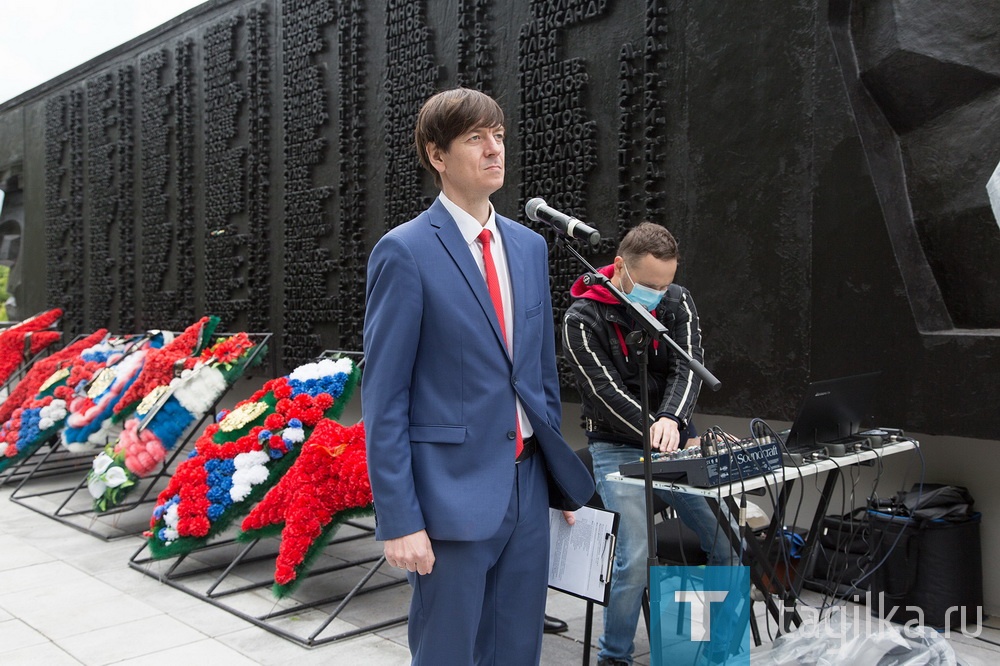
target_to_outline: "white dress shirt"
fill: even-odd
[[[504,313],[505,333],[508,344],[509,355],[513,358],[514,348],[512,291],[509,271],[502,238],[496,225],[495,210],[491,203],[489,216],[485,225],[449,199],[442,190],[439,196],[441,202],[454,219],[485,281],[485,270],[482,245],[478,237],[484,228],[491,231],[491,252],[497,273]],[[525,440],[533,434],[533,429],[524,411],[519,399],[516,398],[518,415],[522,436]]]

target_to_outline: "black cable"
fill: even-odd
[[[820,613],[832,607],[839,602],[844,602],[858,591],[858,585],[876,572],[888,560],[902,536],[902,529],[887,552],[875,566],[852,582],[851,587],[842,594],[833,594],[838,588],[826,588],[819,609]],[[852,470],[852,479],[850,499],[851,512],[847,514],[848,530],[846,537],[841,529],[838,534],[836,553],[843,547],[843,539],[849,537],[849,542],[854,542],[858,528],[863,528],[866,521],[860,520],[855,526],[854,521],[855,506],[853,506],[857,493],[857,488],[861,478],[860,470]],[[872,498],[877,498],[877,488],[884,472],[884,462],[880,451],[865,447],[875,452],[877,467],[876,477],[872,485]],[[921,461],[921,479],[918,494],[918,503],[922,492],[923,482],[926,471],[926,463],[917,444],[917,453]],[[846,483],[841,489],[841,508],[846,509],[848,502]],[[795,513],[796,517],[792,524],[796,524],[801,508],[803,496],[801,493],[798,505]],[[842,476],[843,467],[834,460],[829,459],[836,468],[838,473]],[[801,481],[802,477],[801,468],[793,457],[792,461],[798,471]],[[768,636],[771,637],[770,618],[767,616]],[[796,601],[812,608],[798,595]],[[753,427],[770,427],[761,421]],[[850,565],[852,553],[848,553],[847,565]],[[876,544],[869,542],[869,550]],[[788,554],[783,551],[782,556],[787,558]]]
[[[874,452],[876,456],[875,460],[877,464],[875,476],[871,489],[866,500],[866,512],[878,496],[878,487],[883,475],[885,471],[883,457],[880,450],[870,447],[864,447]],[[871,532],[866,537],[862,530],[861,539],[867,544],[867,551],[865,556],[867,560],[864,564],[860,566],[862,576],[867,573],[872,563],[872,543],[870,542]],[[851,586],[844,594],[845,599],[848,596],[860,591],[857,586],[861,578],[856,578],[851,581]],[[870,526],[871,520],[864,519],[860,524],[863,530],[866,523]],[[855,539],[853,528],[851,534],[852,541]]]
[[[856,526],[854,516],[856,511],[857,495],[857,489],[861,479],[861,468],[854,464],[851,468],[852,483],[849,503],[843,504],[841,508],[850,507],[847,514],[849,530],[846,536],[849,544],[853,543],[857,536],[856,532],[858,528],[864,529],[866,521],[862,520]],[[881,464],[881,456],[875,451],[876,459],[880,463],[873,486],[873,492],[877,487],[883,470]],[[852,560],[853,552],[845,554],[844,573],[848,572]],[[839,600],[846,602],[848,594],[844,594]],[[837,540],[838,551],[841,546],[840,539]],[[841,533],[837,536],[845,536]],[[866,506],[868,500],[865,498]],[[838,599],[835,594],[834,599]]]
[[[787,451],[782,440],[766,421],[758,418],[753,418],[750,424],[751,436],[756,440],[763,440],[766,436],[779,446],[779,457],[782,449]],[[778,499],[774,494],[774,490],[769,483],[766,486],[771,505],[774,511],[778,511]],[[780,480],[783,487],[786,484],[784,459],[780,461],[781,476]],[[793,459],[789,459],[796,465],[800,481],[804,478],[798,464]],[[782,527],[784,529],[784,521],[781,519]],[[782,514],[781,518],[785,518]]]
[[[761,424],[767,427],[766,423],[759,419],[751,419],[750,428],[750,438],[748,442],[758,446],[758,452],[764,446],[773,443],[778,444],[776,438],[768,438],[774,441],[765,440],[764,433],[758,433]],[[756,465],[759,477],[776,471],[761,462],[766,460],[766,452],[760,457],[751,458]],[[774,511],[777,511],[777,499],[774,494],[774,490],[771,483],[765,482],[763,486]],[[741,511],[745,514],[746,508],[745,486],[744,493],[741,497]],[[770,594],[770,589],[762,589],[760,594]],[[751,538],[756,538],[752,530],[747,528]],[[782,534],[782,551],[784,551],[784,534]],[[778,465],[781,469],[780,450],[779,452]]]
[[[841,512],[847,504],[847,489],[846,485],[843,481],[843,467],[830,456],[829,461],[835,466],[835,470],[830,470],[831,473],[836,472],[837,478],[841,481],[840,485],[841,489]],[[837,597],[827,588],[821,597],[821,603],[818,610],[820,615],[826,610],[832,606],[832,602]],[[796,600],[805,605],[809,605],[800,597]],[[820,535],[810,535],[815,540],[821,539]],[[814,550],[817,544],[814,541]],[[803,576],[808,572],[803,571]]]
[[[888,560],[897,546],[909,522],[908,516],[907,520],[899,530],[891,546],[879,562],[874,565],[871,569],[856,580],[852,582],[851,592],[856,591],[858,585],[866,580],[877,572]],[[921,462],[921,468],[917,504],[918,506],[922,493],[926,469],[926,463],[919,445],[916,441],[910,438],[905,438],[904,441],[909,441],[915,444],[914,450],[917,454]],[[890,514],[889,524],[893,523],[893,513]],[[881,547],[882,543],[881,539],[877,545]]]
[[[773,544],[780,539],[780,543],[774,545],[779,550],[775,554],[775,562],[784,564],[789,584],[786,588],[786,595],[782,602],[785,607],[789,601],[794,603],[798,597],[794,592],[794,588],[791,584],[791,559],[787,537],[788,513],[785,509],[788,505],[789,496],[779,509],[777,498],[771,493],[770,498],[774,512],[781,512],[776,518],[772,515],[772,522],[781,533],[769,536]],[[756,440],[768,437],[776,443],[783,450],[788,453],[787,447],[782,439],[764,419],[753,418],[750,425],[752,437]],[[793,517],[791,535],[798,535],[794,528],[800,515],[804,498],[804,485],[805,477],[802,471],[802,465],[790,455],[786,458],[793,463],[800,482],[798,490],[799,497]],[[788,480],[785,475],[786,465],[782,464],[781,482],[784,488]],[[762,590],[762,594],[769,594],[770,590]],[[772,490],[768,485],[769,494]]]
[[[820,608],[820,612],[846,601],[860,591],[858,585],[876,572],[868,569],[869,562],[863,567],[861,576],[851,581],[851,586],[841,594],[831,594],[836,588],[831,587],[825,588],[824,601]],[[860,481],[860,469],[851,471],[853,480],[850,505],[852,509],[847,516],[849,529],[847,533],[848,543],[853,543],[856,537],[856,531],[858,527],[864,528],[865,521],[860,521],[856,527],[853,523],[855,510],[854,505],[857,486]],[[862,447],[862,450],[869,450],[875,453],[878,467],[872,489],[872,497],[877,496],[877,488],[884,472],[884,461],[880,451],[870,447]],[[855,558],[853,553],[847,552],[842,541],[844,536],[843,530],[838,530],[838,539],[833,552],[845,554],[845,572]],[[886,561],[901,537],[901,532],[887,554],[875,569]],[[846,506],[845,487],[842,492],[842,508]],[[866,540],[869,552],[877,545]],[[828,603],[826,600],[827,595],[831,597]],[[864,535],[862,531],[862,537],[864,541]]]
[[[855,540],[858,529],[864,527],[866,521],[862,520],[855,525],[854,520],[855,509],[854,504],[861,477],[861,470],[852,470],[851,492],[848,497],[846,483],[841,487],[841,508],[846,510],[849,496],[851,511],[847,514],[848,528],[846,535],[842,530],[838,531],[838,540],[834,552],[841,552],[846,538],[849,544]],[[879,567],[883,565],[897,545],[902,535],[900,531],[889,550],[877,565],[852,582],[851,587],[842,594],[837,594],[838,588],[830,587],[825,588],[820,607],[820,613],[838,602],[845,601],[858,591],[858,585],[875,573]],[[872,498],[877,497],[877,488],[884,472],[884,462],[880,452],[871,447],[862,447],[876,453],[875,461],[878,467],[872,487]],[[757,436],[760,430],[767,429],[773,438],[787,451],[784,443],[765,422],[755,418],[751,423],[752,435]],[[792,522],[793,531],[800,515],[804,495],[801,491]],[[926,465],[918,445],[917,450],[922,462],[920,491],[918,491],[918,503],[922,488]],[[835,467],[838,475],[843,476],[843,467],[831,458],[827,458]],[[803,480],[801,467],[794,457],[789,458],[799,473],[799,479]],[[789,561],[789,554],[782,548],[781,555],[788,567]],[[847,553],[845,567],[850,566],[852,553]],[[800,595],[796,595],[796,602],[805,603]],[[803,571],[801,575],[808,573]]]
[[[686,550],[684,547],[684,540],[682,524],[684,522],[678,513],[676,507],[670,502],[664,499],[663,501],[667,504],[674,513],[674,522],[675,520],[678,547],[681,557],[682,566],[689,567],[686,556]],[[671,488],[665,489],[669,494],[671,499],[675,498],[676,489],[672,486]]]
[[[765,475],[774,471],[761,462],[762,458],[766,461],[766,456],[750,456],[749,461],[755,466],[755,473],[750,476],[745,475],[742,465],[736,464],[736,468],[740,479],[740,499],[739,514],[736,518],[737,526],[740,537],[740,546],[737,552],[742,564],[747,546],[744,540],[743,529],[745,527],[750,536],[745,538],[753,538],[753,531],[746,522],[747,498],[746,479]],[[733,453],[733,443],[740,449],[745,452],[748,446],[758,444],[753,436],[752,425],[751,426],[751,437],[747,439],[739,439],[716,426],[717,430],[721,437],[726,443],[730,458],[731,467],[736,459]],[[765,482],[764,487],[773,498],[773,492],[769,484]]]
[[[751,438],[755,441],[764,439],[763,435],[758,437],[754,431],[756,424],[763,424],[763,427],[773,433],[769,426],[763,420],[755,418],[751,422],[750,426]],[[771,483],[765,483],[764,488],[771,503],[771,507],[775,507],[777,503],[777,498],[774,493],[774,490]],[[777,479],[777,471],[782,470],[782,483],[784,483],[782,462],[780,458],[780,448],[779,450],[778,469],[768,469],[762,472],[762,475],[773,474]],[[780,444],[775,437],[775,444]]]
[[[780,447],[780,440],[767,423],[759,418],[753,418],[750,423],[750,441],[754,443],[760,448],[772,443]],[[773,469],[766,465],[766,453],[760,458],[754,458],[760,476],[771,474],[778,480],[777,471],[781,470],[781,482],[784,486],[784,469],[779,448],[777,466]],[[778,511],[778,499],[775,494],[773,483],[765,482],[763,487],[772,508],[772,523],[774,513]],[[767,620],[767,631],[769,640],[773,640],[770,627],[770,613],[764,613]],[[784,538],[784,531],[782,533],[780,549],[783,553],[785,549]],[[770,589],[760,589],[759,592],[763,595],[772,595]],[[756,539],[756,535],[753,531],[748,529],[752,538]],[[744,511],[746,498],[744,493],[742,499]],[[767,435],[766,431],[770,431],[771,435]],[[764,554],[770,558],[770,553]]]
[[[727,434],[723,439],[726,445],[729,458],[729,466],[731,470],[735,464],[740,477],[741,493],[745,496],[745,484],[742,467],[736,462],[732,445],[736,440],[732,436]],[[728,530],[732,529],[731,519],[733,518],[731,514],[726,515],[726,506],[722,503],[721,485],[718,490],[718,496],[717,503],[719,514],[717,517],[719,521],[726,520]],[[730,544],[733,549],[738,552],[742,551],[742,543],[743,539],[742,528],[740,524],[740,517],[736,515],[737,533],[738,547],[731,543]],[[730,479],[730,498],[732,495],[731,489],[733,484]],[[715,537],[717,539],[720,531],[717,529]]]
[[[728,508],[723,502],[721,484],[716,487],[716,496],[717,510],[713,512],[716,522],[720,527],[714,531],[711,546],[707,554],[710,557],[715,550],[722,532],[723,521],[726,520],[726,524],[731,526],[731,522],[728,517],[732,516],[731,512],[728,512]],[[718,441],[726,441],[726,434],[719,426],[711,426],[702,437],[711,436]],[[730,541],[730,545],[741,557],[742,563],[742,536],[738,534],[741,544],[739,548],[734,547]],[[727,443],[727,447],[730,451],[730,458],[732,459],[731,449]],[[708,500],[707,496],[700,496],[707,502]],[[678,535],[680,538],[680,526],[678,523]],[[723,534],[723,538],[729,541],[728,537]],[[670,488],[672,495],[674,490]]]
[[[782,543],[783,547],[780,553],[785,564],[786,570],[790,570],[791,564],[791,558],[788,549],[784,547],[785,543],[785,533],[789,524],[792,526],[792,534],[796,534],[795,529],[799,522],[805,497],[804,487],[806,478],[803,474],[801,465],[794,458],[790,457],[795,466],[799,478],[797,486],[798,500],[790,521],[788,519],[788,515],[787,511],[783,512],[782,519]],[[771,431],[774,436],[777,436],[768,424],[767,428]],[[819,460],[814,459],[811,464],[819,463]],[[787,507],[788,502],[784,503]],[[781,441],[780,437],[776,438]]]

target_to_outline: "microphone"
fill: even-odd
[[[525,211],[530,220],[546,222],[562,235],[589,242],[591,246],[597,246],[600,242],[601,237],[599,232],[578,219],[568,215],[548,206],[542,198],[537,197],[531,199],[526,203]]]

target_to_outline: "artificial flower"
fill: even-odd
[[[106,492],[94,501],[95,511],[106,511],[120,504],[136,485],[138,480],[152,473],[161,466],[191,424],[203,418],[219,399],[242,374],[251,358],[255,356],[251,352],[257,347],[244,332],[221,340],[204,351],[194,365],[157,390],[162,391],[154,401],[148,395],[135,410],[135,414],[127,419],[117,441],[107,445],[106,449],[129,482],[118,486],[106,484]]]
[[[62,309],[53,309],[27,319],[0,332],[0,384],[6,383],[15,372],[37,354],[60,340],[61,332],[46,330],[62,316]]]
[[[191,356],[197,353],[204,339],[210,336],[219,322],[218,316],[206,316],[198,320],[170,342],[159,349],[151,350],[138,377],[114,407],[114,420],[119,421],[124,420],[139,404],[148,393],[160,386],[168,386],[175,375],[176,363],[181,362],[187,367],[192,367],[197,360]]]
[[[105,474],[104,480],[108,487],[114,488],[120,486],[129,480],[124,471],[121,467],[111,466]]]
[[[74,343],[35,364],[0,408],[3,419],[0,425],[0,438],[3,448],[0,458],[0,473],[17,462],[31,455],[44,443],[57,434],[68,414],[66,401],[59,389],[64,388],[68,378],[80,375],[80,368],[92,367],[79,356],[85,350],[98,343],[106,335],[106,331],[101,330]],[[82,376],[83,380],[90,380],[85,371]],[[35,396],[31,398],[24,397],[30,392]]]
[[[136,344],[136,338],[113,338],[84,352],[80,357],[84,362],[79,365],[80,370],[93,378],[90,382],[80,381],[72,374],[67,385],[78,387],[69,403],[69,414],[66,420],[66,426],[60,433],[61,442],[69,451],[78,452],[86,450],[96,445],[102,446],[121,429],[110,422],[114,406],[138,375],[149,349],[147,338],[146,344]]]
[[[99,343],[107,334],[107,329],[100,329],[90,335],[82,338],[45,358],[38,360],[14,388],[0,407],[0,423],[7,421],[15,410],[27,402],[32,400],[46,382],[59,370],[64,369],[79,359],[80,354],[85,350]],[[56,384],[51,384],[47,389],[55,390]],[[56,395],[62,399],[66,398]]]
[[[368,477],[363,423],[345,427],[331,420],[325,419],[320,421],[302,448],[302,452],[288,471],[243,520],[241,540],[253,539],[272,534],[280,528],[281,542],[276,562],[274,593],[280,597],[289,594],[302,579],[304,572],[345,520],[373,513],[371,488]]]
[[[93,460],[92,467],[93,471],[97,474],[103,474],[113,462],[113,458],[105,453],[101,453]]]
[[[262,388],[205,429],[197,441],[192,456],[178,466],[166,488],[159,495],[147,534],[151,554],[158,558],[189,552],[228,527],[235,519],[244,514],[285,472],[301,450],[300,443],[323,417],[335,418],[342,410],[357,384],[360,371],[348,360],[342,362],[314,363],[306,371],[314,381],[310,384],[294,381],[291,375],[267,381]],[[292,430],[286,441],[283,430]],[[320,415],[314,420],[310,419],[316,410]],[[281,419],[268,418],[277,413]]]

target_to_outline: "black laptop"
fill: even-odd
[[[815,382],[810,384],[790,430],[782,434],[784,449],[789,453],[804,454],[831,449],[830,444],[849,440],[860,432],[863,424],[871,421],[878,380],[880,372],[864,374]]]

